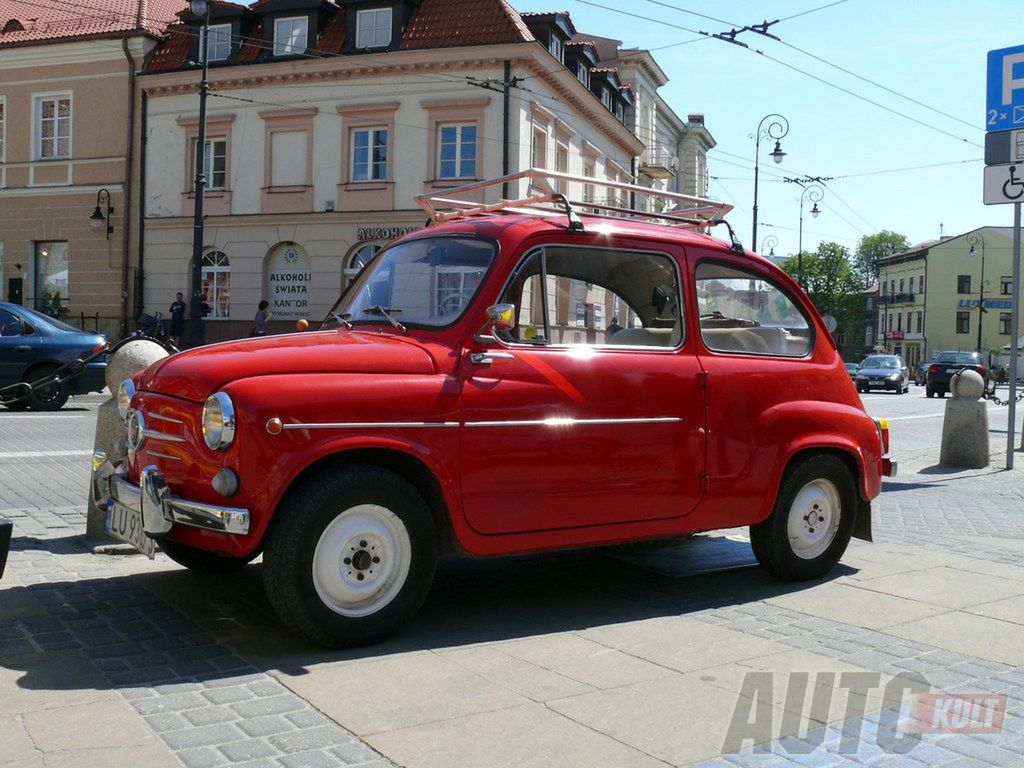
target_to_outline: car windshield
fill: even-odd
[[[77,333],[84,333],[81,329],[72,326],[57,319],[28,308],[22,308],[23,311],[30,316],[30,321],[40,321],[45,324],[62,331]]]
[[[863,368],[888,369],[896,369],[900,367],[896,359],[888,357],[868,357],[861,366]]]
[[[942,353],[937,360],[938,363],[951,364],[972,365],[977,363],[974,353],[964,352],[958,352],[954,353]]]
[[[381,251],[361,273],[328,314],[320,328],[326,329],[345,324],[371,323],[376,324],[397,322],[402,326],[442,327],[451,324],[461,316],[479,289],[496,253],[496,247],[493,242],[478,237],[424,237],[404,242]]]

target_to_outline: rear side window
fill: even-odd
[[[701,262],[696,269],[696,287],[701,336],[706,347],[714,352],[781,357],[803,357],[809,354],[813,344],[812,324],[787,293],[773,281],[761,274],[714,262]]]
[[[675,348],[682,342],[683,332],[678,271],[673,260],[665,254],[612,248],[556,245],[539,248],[525,256],[510,281],[500,301],[515,305],[517,324],[510,340],[530,344],[575,344]]]

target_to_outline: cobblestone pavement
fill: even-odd
[[[1022,600],[1011,586],[1024,582],[1024,471],[953,472],[932,466],[923,449],[875,503],[875,545],[854,543],[836,577],[812,586],[775,585],[754,569],[680,578],[663,557],[648,563],[610,551],[443,563],[423,614],[401,638],[364,651],[332,654],[311,650],[279,628],[259,590],[259,564],[227,577],[200,577],[138,555],[94,555],[82,537],[91,403],[80,423],[0,414],[0,514],[15,521],[15,544],[0,592],[0,667],[19,672],[18,688],[33,690],[71,688],[46,676],[43,659],[72,658],[96,671],[180,763],[189,766],[296,766],[699,765],[703,768],[754,766],[1024,766],[1024,647],[1014,648],[1014,638],[1024,638]],[[1003,729],[999,734],[925,736],[903,755],[881,749],[879,733],[895,710],[885,700],[849,717],[843,709],[735,754],[719,754],[742,675],[768,669],[778,675],[823,670],[873,670],[885,679],[920,676],[936,691],[1002,693],[1008,698]],[[682,663],[656,639],[668,621],[685,635],[740,641],[736,648],[694,648]],[[983,631],[965,625],[964,638],[909,632],[903,619],[927,621],[978,615]],[[904,441],[935,430],[934,416],[913,409],[940,410],[941,404],[877,400],[887,408],[906,407]],[[855,594],[895,604],[892,621],[859,616],[835,596]],[[0,707],[0,765],[48,766],[73,755],[57,752],[5,763],[3,712]],[[659,700],[655,689],[683,681],[701,694],[688,721],[686,695]],[[956,592],[971,577],[1006,591],[976,598]],[[920,574],[936,574],[949,570],[949,595]],[[658,710],[667,707],[680,707],[679,715],[661,724]],[[1000,603],[1004,613],[990,617],[984,606]],[[703,737],[718,748],[694,747]],[[702,710],[717,714],[697,724]],[[437,680],[422,679],[436,665]]]

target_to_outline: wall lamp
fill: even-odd
[[[110,240],[110,236],[113,231],[112,220],[114,209],[112,205],[109,191],[105,188],[99,190],[97,194],[96,206],[92,214],[89,219],[90,228],[95,232],[100,232],[106,229],[106,239]],[[106,215],[104,215],[101,205],[105,205],[106,209]]]

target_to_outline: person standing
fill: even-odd
[[[273,314],[268,311],[269,302],[265,300],[260,300],[254,320],[254,324],[251,336],[255,337],[267,335],[267,323]]]
[[[183,323],[186,306],[184,301],[182,292],[177,292],[175,301],[170,306],[169,310],[171,321],[170,335],[173,344],[178,345],[183,331]]]
[[[611,321],[606,329],[606,338],[609,338],[619,331],[623,330],[623,326],[619,324],[618,316],[613,316]]]

